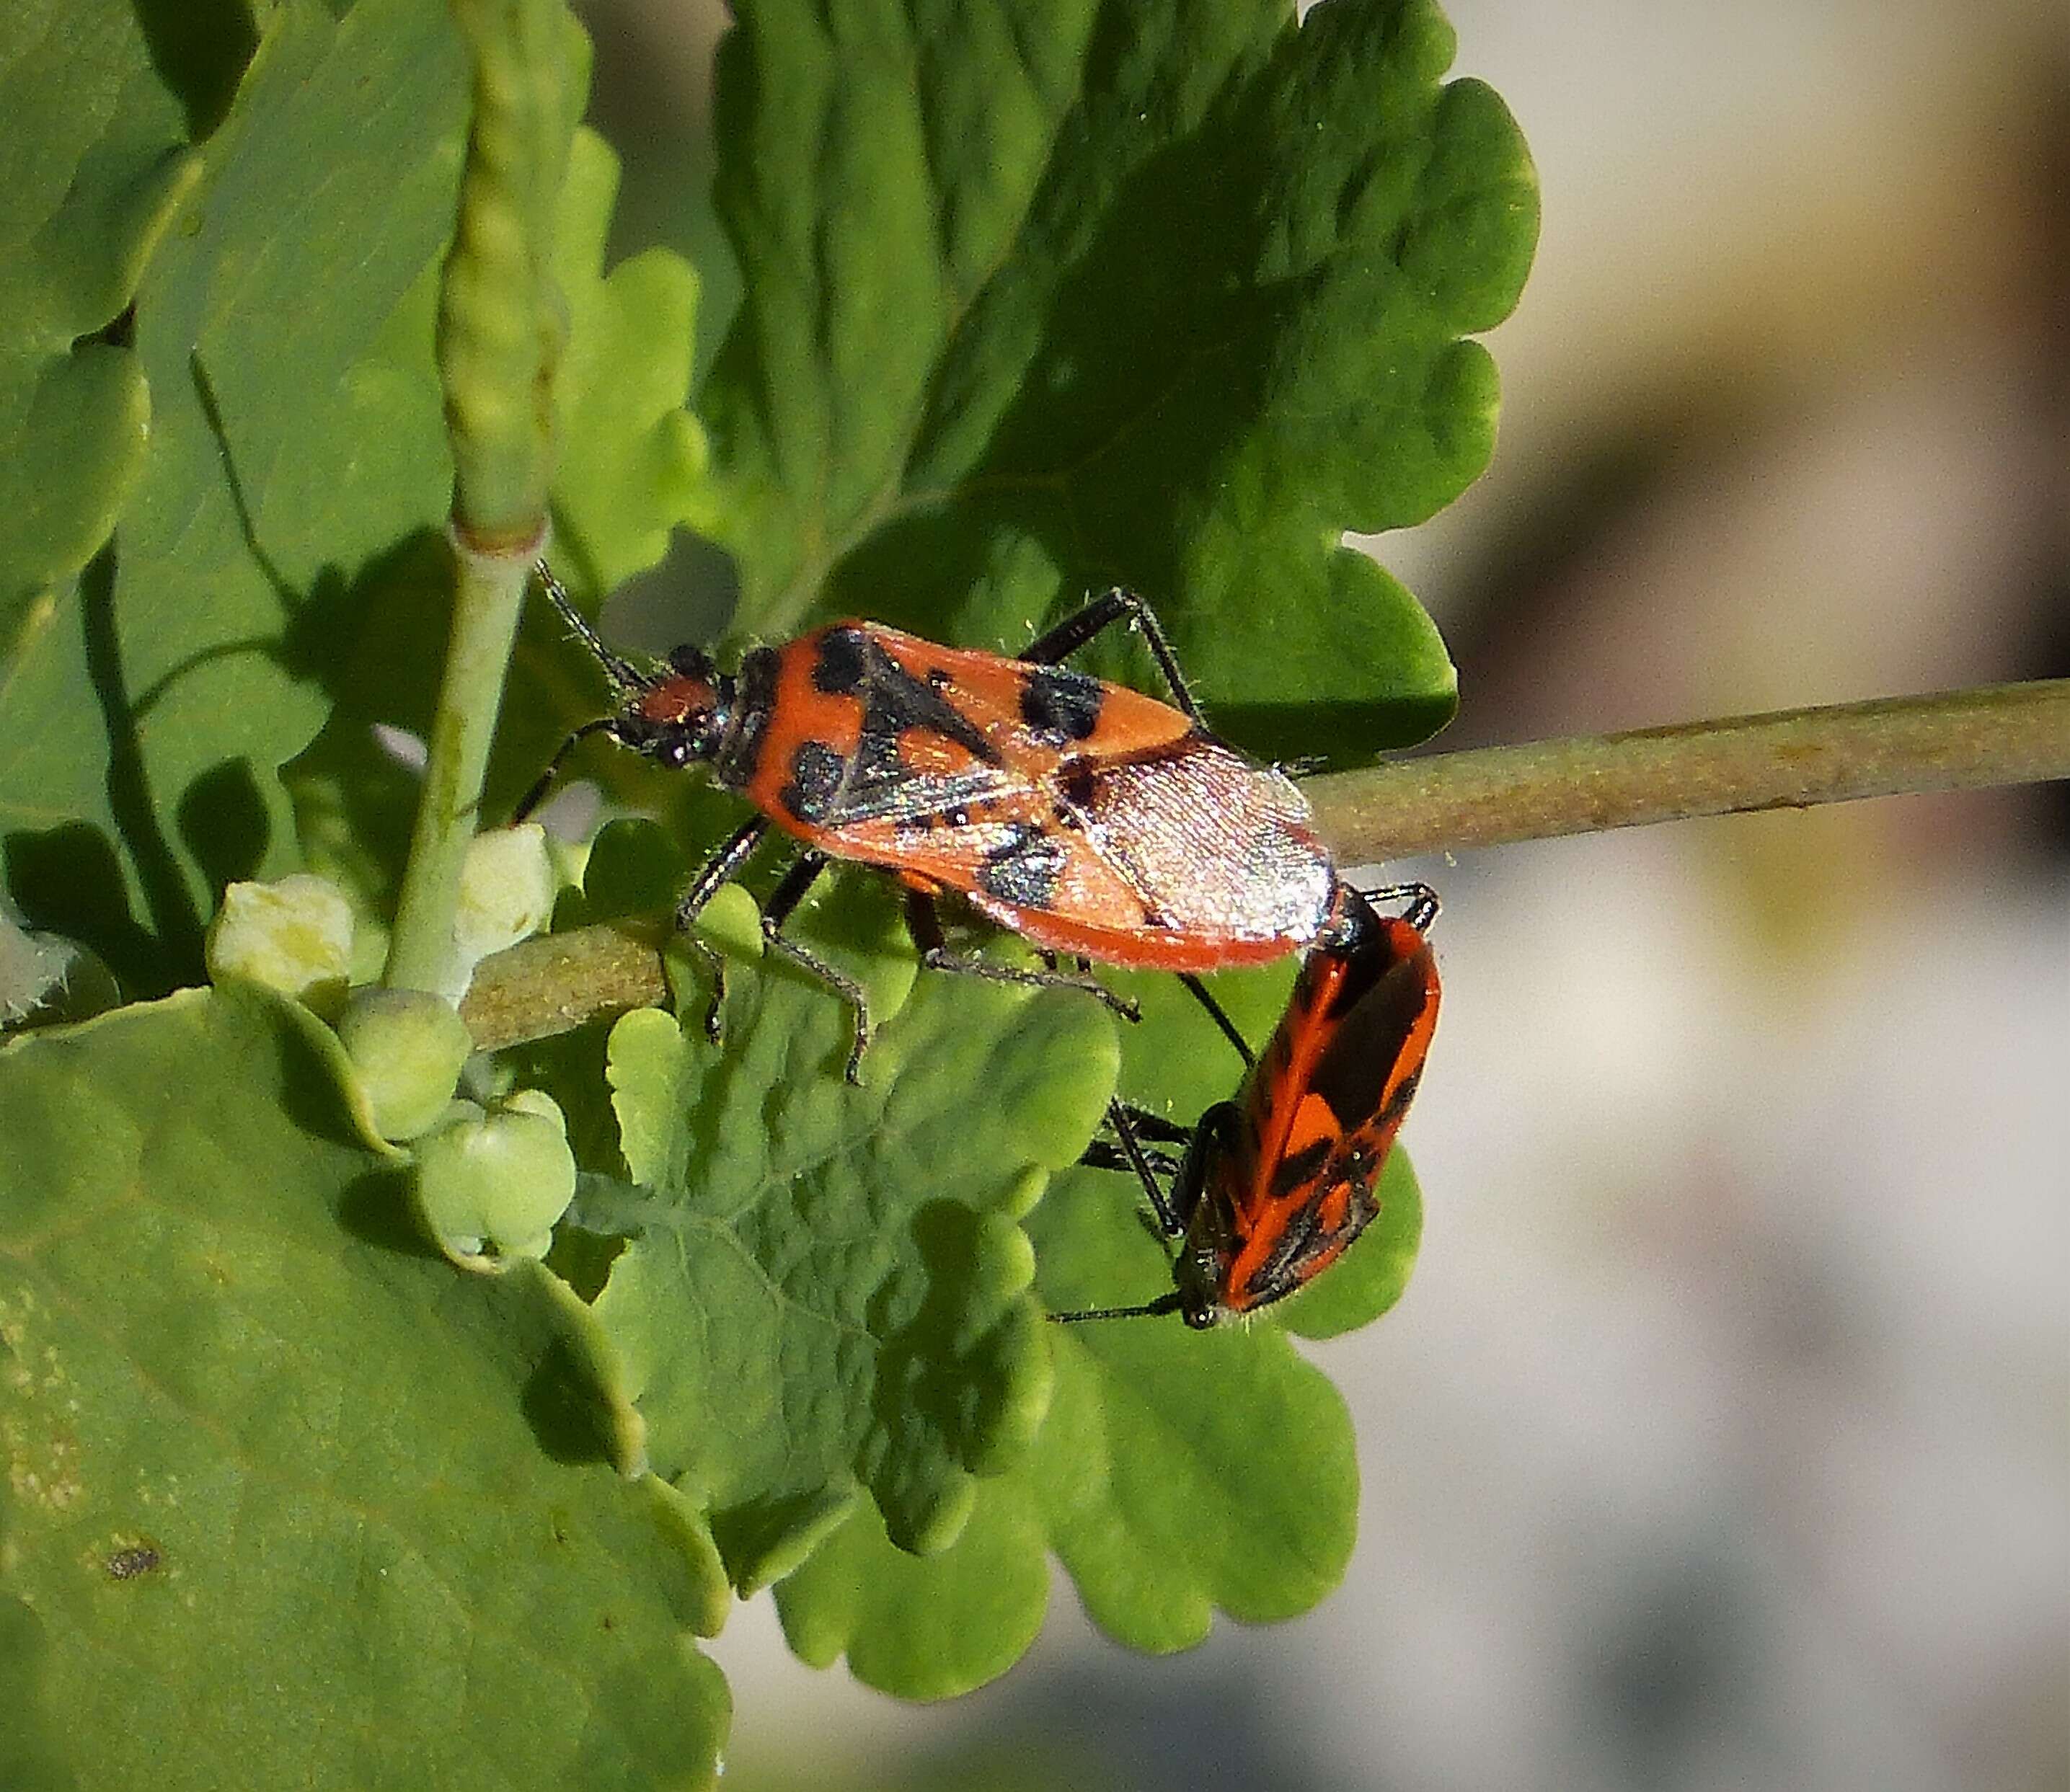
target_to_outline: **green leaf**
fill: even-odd
[[[186,120],[153,67],[151,47],[128,0],[19,0],[0,34],[0,184],[10,198],[0,224],[0,511],[9,520],[0,541],[0,701],[18,635],[46,627],[50,592],[73,578],[106,539],[146,455],[151,406],[138,356],[112,327],[134,296],[144,265],[201,168],[186,147]]]
[[[747,1591],[792,1568],[868,1489],[902,1547],[937,1550],[962,1529],[980,1475],[1009,1460],[1039,1424],[1049,1390],[1045,1342],[1027,1292],[1033,1265],[1019,1223],[1051,1169],[1076,1159],[1113,1086],[1112,1023],[1090,998],[934,973],[915,977],[910,949],[883,945],[894,914],[850,879],[824,919],[802,915],[803,937],[866,979],[878,1028],[856,1088],[840,1080],[851,1027],[845,1003],[794,966],[732,963],[722,1048],[704,1038],[704,977],[689,972],[682,1025],[653,1010],[628,1015],[613,1032],[611,1059],[624,1158],[641,1188],[612,1206],[587,1200],[586,1224],[632,1235],[595,1307],[625,1361],[647,1425],[652,1467],[712,1514],[712,1529],[736,1586]]]
[[[493,1280],[456,1275],[411,1239],[393,1161],[368,1144],[345,1090],[337,1044],[301,1010],[248,988],[189,993],[0,1051],[0,1684],[7,1702],[0,1778],[13,1786],[677,1786],[709,1784],[726,1720],[725,1687],[686,1634],[711,1627],[723,1587],[696,1518],[652,1478],[628,1484],[601,1460],[586,1368],[599,1347],[588,1316],[558,1282],[530,1264]]]
[[[0,695],[0,818],[11,884],[31,919],[76,922],[82,892],[114,878],[121,920],[102,922],[96,943],[133,988],[159,988],[199,973],[200,919],[223,884],[291,865],[289,814],[274,768],[313,736],[328,707],[321,683],[385,555],[442,517],[450,480],[423,315],[422,364],[405,368],[391,359],[393,320],[450,228],[464,82],[453,31],[442,10],[402,0],[366,0],[340,22],[312,0],[276,8],[222,127],[201,151],[204,177],[150,258],[136,293],[135,355],[149,391],[150,447],[122,514],[117,553],[97,560],[11,640]],[[39,463],[39,483],[60,481],[63,470]]]
[[[876,1510],[860,1507],[794,1572],[775,1585],[775,1595],[789,1646],[807,1663],[824,1668],[845,1653],[850,1673],[866,1684],[907,1699],[928,1700],[957,1696],[1002,1674],[1024,1655],[1040,1631],[1049,1590],[1046,1525],[1027,1475],[1012,1473],[982,1483],[969,1520],[951,1547],[922,1557],[894,1548]]]
[[[1360,757],[1441,726],[1454,704],[1453,672],[1430,621],[1398,584],[1338,538],[1422,520],[1478,476],[1492,447],[1495,380],[1486,352],[1462,337],[1497,324],[1515,304],[1536,235],[1536,184],[1520,135],[1497,97],[1476,81],[1442,84],[1453,35],[1430,0],[1325,0],[1297,28],[1283,0],[1003,0],[997,5],[751,0],[720,54],[717,200],[740,255],[747,296],[702,394],[724,485],[718,532],[741,564],[742,629],[781,636],[816,614],[865,613],[976,646],[1016,648],[1037,621],[1117,582],[1152,598],[1224,728],[1254,748],[1308,757]]]
[[[787,1636],[803,1659],[824,1666],[844,1652],[857,1678],[903,1697],[935,1698],[971,1690],[1005,1671],[1038,1633],[1048,1598],[1047,1555],[1061,1558],[1094,1621],[1131,1647],[1164,1651],[1199,1643],[1217,1609],[1247,1622],[1283,1619],[1307,1610],[1340,1580],[1354,1541],[1358,1478],[1348,1413],[1326,1378],[1294,1353],[1284,1333],[1329,1337],[1368,1322],[1400,1297],[1420,1232],[1421,1202],[1405,1158],[1397,1149],[1383,1174],[1381,1216],[1323,1277],[1246,1325],[1197,1334],[1170,1316],[1047,1328],[1058,1374],[1053,1402],[1032,1451],[978,1487],[975,1510],[952,1547],[922,1560],[897,1550],[866,1513],[854,1516],[776,1590]],[[1171,1286],[1168,1259],[1142,1221],[1143,1200],[1129,1177],[1079,1169],[1056,1178],[1027,1227],[1036,1243],[1042,1301],[1053,1312],[1141,1301]],[[1123,1091],[1142,1105],[1189,1118],[1236,1086],[1237,1060],[1186,994],[1168,979],[1125,979],[1146,1010],[1141,1027],[1126,1030]],[[1216,978],[1216,994],[1249,1038],[1262,1040],[1284,1000],[1290,973]]]
[[[1337,1584],[1348,1561],[1356,1526],[1357,1473],[1350,1418],[1333,1386],[1269,1322],[1194,1333],[1169,1321],[1086,1325],[1056,1336],[1058,1394],[1034,1472],[1055,1548],[1094,1621],[1131,1647],[1163,1651],[1193,1646],[1205,1637],[1216,1608],[1246,1623],[1284,1619],[1308,1610]],[[1098,1259],[1103,1281],[1134,1220],[1126,1209],[1116,1222],[1111,1186],[1087,1188],[1087,1171],[1053,1190],[1036,1239],[1044,1259],[1044,1298],[1062,1308],[1080,1301],[1090,1277],[1065,1273]],[[1049,1246],[1067,1235],[1073,1248],[1068,1254]],[[1102,1227],[1111,1251],[1098,1249]]]
[[[651,248],[603,273],[605,241],[620,181],[616,159],[602,138],[587,129],[578,132],[561,202],[557,271],[571,313],[571,339],[558,387],[564,447],[554,490],[560,537],[573,547],[592,585],[606,591],[661,560],[674,526],[705,512],[707,450],[704,432],[685,407],[691,378],[698,279],[689,263],[672,252]]]

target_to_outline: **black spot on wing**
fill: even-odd
[[[1420,1083],[1420,1067],[1405,1076],[1389,1093],[1376,1117],[1376,1126],[1386,1129],[1399,1124],[1412,1102]]]
[[[792,818],[808,826],[824,825],[833,814],[846,764],[841,753],[820,741],[807,741],[800,744],[792,755],[789,781],[779,794],[779,800]]]
[[[1082,818],[1094,810],[1098,798],[1098,775],[1094,767],[1081,757],[1067,761],[1059,772],[1058,783],[1063,801],[1080,813]]]
[[[853,693],[864,680],[866,661],[865,642],[861,631],[852,628],[834,628],[821,635],[812,672],[812,684],[816,691],[832,696]]]
[[[1319,1138],[1289,1156],[1284,1157],[1274,1166],[1270,1180],[1270,1195],[1281,1199],[1315,1180],[1329,1159],[1334,1141]]]
[[[861,752],[895,763],[898,737],[910,730],[924,730],[955,744],[981,765],[997,765],[1000,757],[992,741],[931,679],[916,677],[880,646],[857,635],[863,660],[857,679],[863,704]]]
[[[1388,974],[1368,986],[1360,999],[1336,1019],[1328,1044],[1315,1067],[1309,1086],[1323,1098],[1345,1131],[1354,1131],[1373,1123],[1388,1083],[1427,1000],[1422,977],[1413,963],[1398,960]]]
[[[1021,704],[1022,717],[1032,731],[1049,743],[1060,746],[1087,738],[1096,729],[1106,693],[1098,679],[1068,667],[1044,667],[1029,672],[1024,684]]]
[[[1332,1243],[1336,1235],[1323,1227],[1319,1203],[1306,1206],[1292,1214],[1262,1267],[1258,1279],[1261,1304],[1281,1297],[1301,1284],[1308,1263]]]
[[[1014,907],[1041,910],[1051,907],[1069,851],[1065,843],[1033,826],[1017,827],[1009,839],[984,855],[975,879],[979,890]]]
[[[1000,759],[990,739],[937,687],[936,668],[925,678],[916,677],[862,630],[837,630],[822,639],[812,675],[816,689],[853,695],[862,707],[857,743],[849,759],[838,808],[817,818],[826,826],[846,826],[884,818],[899,824],[924,811],[940,812],[951,803],[997,793]],[[935,734],[960,748],[975,762],[972,772],[918,774],[901,749],[902,738],[915,729]]]

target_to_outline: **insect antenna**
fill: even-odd
[[[1254,1052],[1222,1006],[1197,974],[1191,973],[1179,973],[1180,983],[1190,992],[1238,1052],[1247,1069],[1255,1067],[1256,1059]]]
[[[1176,1289],[1148,1302],[1133,1305],[1049,1313],[1046,1316],[1053,1323],[1069,1323],[1141,1316],[1157,1316],[1182,1310],[1184,1297]]]
[[[594,627],[574,605],[571,598],[542,557],[535,563],[534,569],[548,598],[569,628],[584,643],[623,696],[648,690],[655,684],[653,679],[611,649]]]

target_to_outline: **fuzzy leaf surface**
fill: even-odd
[[[0,1780],[11,1787],[422,1785],[449,1787],[706,1786],[726,1724],[725,1685],[689,1637],[713,1621],[716,1563],[693,1516],[655,1481],[625,1482],[603,1459],[583,1363],[595,1346],[588,1317],[562,1286],[533,1266],[497,1280],[457,1275],[413,1243],[391,1158],[366,1144],[334,1040],[298,1008],[237,988],[189,993],[0,1051]]]
[[[1273,0],[751,1],[720,53],[717,202],[739,255],[747,296],[702,394],[723,484],[717,527],[742,568],[742,631],[779,638],[816,614],[867,614],[968,645],[1017,648],[1039,621],[1118,582],[1153,599],[1223,729],[1248,746],[1285,757],[1355,757],[1433,732],[1454,704],[1453,671],[1428,618],[1398,583],[1338,538],[1421,521],[1477,477],[1492,449],[1495,383],[1490,357],[1467,337],[1500,321],[1516,300],[1536,236],[1536,182],[1514,120],[1484,84],[1443,81],[1454,35],[1430,0],[1324,0],[1300,23]]]

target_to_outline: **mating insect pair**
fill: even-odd
[[[1190,1131],[1117,1100],[1109,1110],[1115,1142],[1095,1141],[1083,1160],[1097,1166],[1132,1170],[1139,1179],[1173,1254],[1172,1290],[1143,1304],[1052,1314],[1060,1322],[1179,1312],[1188,1326],[1205,1329],[1293,1294],[1329,1267],[1378,1212],[1377,1181],[1418,1084],[1436,1021],[1441,987],[1426,934],[1439,909],[1434,892],[1416,884],[1371,893],[1408,903],[1399,918],[1377,914],[1364,896],[1345,884],[1336,891],[1330,936],[1309,952],[1286,1010],[1261,1058],[1246,1053],[1246,1076],[1233,1099],[1212,1106]],[[1176,1163],[1156,1146],[1184,1145]]]
[[[542,562],[537,568],[549,599],[598,659],[614,688],[618,709],[575,730],[518,810],[519,819],[534,807],[577,743],[598,733],[671,767],[700,763],[758,810],[709,859],[679,900],[677,922],[685,932],[719,888],[739,871],[773,825],[804,843],[763,911],[767,943],[838,991],[852,1006],[856,1025],[845,1074],[854,1083],[870,1028],[861,987],[783,932],[784,925],[832,859],[882,867],[905,885],[909,927],[926,965],[1015,982],[1081,988],[1133,1018],[1133,1007],[1089,976],[1021,968],[949,950],[935,903],[949,892],[1049,953],[1180,974],[1201,994],[1197,973],[1266,963],[1332,934],[1335,872],[1300,792],[1278,771],[1246,759],[1209,733],[1154,615],[1133,594],[1111,591],[1031,643],[1021,659],[940,646],[871,622],[844,621],[745,655],[736,673],[722,673],[700,649],[677,648],[665,668],[641,669],[608,648]],[[1058,663],[1117,623],[1139,630],[1171,688],[1172,705]],[[724,976],[718,955],[691,936],[715,979],[707,1027],[717,1036]]]
[[[1095,1145],[1087,1161],[1136,1173],[1176,1252],[1172,1291],[1139,1305],[1052,1315],[1062,1321],[1178,1312],[1196,1328],[1263,1307],[1313,1280],[1375,1216],[1377,1178],[1414,1090],[1435,1023],[1439,982],[1425,935],[1438,904],[1422,885],[1378,893],[1408,899],[1401,917],[1384,917],[1336,876],[1300,793],[1279,772],[1244,759],[1209,733],[1154,615],[1131,593],[1111,591],[1030,644],[1021,659],[942,647],[870,622],[845,621],[746,655],[735,674],[721,673],[700,649],[677,648],[664,669],[643,670],[608,648],[542,561],[537,569],[550,600],[606,671],[620,707],[570,736],[518,810],[530,813],[579,742],[599,733],[671,767],[700,763],[758,810],[707,862],[678,902],[677,925],[686,930],[775,825],[805,843],[763,911],[767,943],[844,994],[856,1016],[846,1076],[856,1081],[869,1027],[861,989],[782,929],[832,859],[885,867],[906,888],[908,922],[926,965],[1001,980],[1082,988],[1131,1016],[1134,1010],[1090,978],[1012,966],[948,951],[935,903],[950,891],[1047,953],[1180,973],[1246,1060],[1237,1097],[1210,1108],[1191,1132],[1117,1102],[1110,1111],[1115,1146]],[[1199,972],[1264,963],[1309,946],[1291,1003],[1258,1060],[1197,976]],[[1116,623],[1139,628],[1169,687],[1176,708],[1058,663]],[[722,961],[695,937],[715,980],[707,1026],[716,1035],[724,986]],[[1176,1165],[1157,1146],[1184,1145]]]

